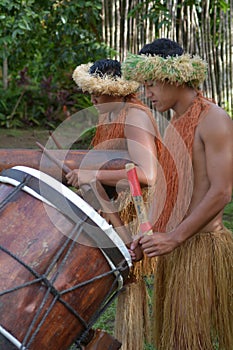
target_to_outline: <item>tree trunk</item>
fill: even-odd
[[[8,86],[8,61],[6,57],[3,61],[3,89],[6,90],[7,90]]]

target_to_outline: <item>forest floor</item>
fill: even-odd
[[[40,142],[41,144],[45,145],[50,135],[48,130],[32,129],[23,129],[25,130],[17,129],[1,129],[0,127],[0,148],[12,148],[10,149],[19,148],[23,148],[30,149],[37,148],[36,142]]]

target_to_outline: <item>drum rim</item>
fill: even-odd
[[[5,338],[19,349],[26,350],[28,349],[23,346],[22,348],[22,343],[14,336],[8,331],[0,324],[0,334],[2,334]]]
[[[102,217],[86,202],[77,194],[71,190],[63,184],[51,176],[39,170],[32,168],[24,166],[15,166],[7,170],[13,169],[25,173],[34,177],[40,181],[44,182],[53,189],[65,196],[69,200],[89,217],[105,234],[113,243],[123,256],[129,268],[132,266],[132,260],[129,252],[125,244],[121,238],[118,234],[114,229],[113,226],[108,224],[106,220]],[[56,206],[28,186],[24,186],[22,190],[23,190],[38,199],[56,208]],[[10,177],[2,172],[0,175],[0,182],[10,184],[16,186],[20,182]],[[89,215],[92,214],[92,216]]]

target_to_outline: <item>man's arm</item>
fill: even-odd
[[[155,140],[156,132],[155,128],[149,116],[143,111],[139,109],[135,108],[130,108],[126,119],[125,130],[125,134],[127,141],[128,150],[131,160],[136,166],[138,179],[141,184],[154,185],[156,180],[157,172],[157,152]]]

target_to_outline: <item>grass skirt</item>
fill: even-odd
[[[131,271],[131,280],[134,282],[125,285],[125,291],[120,294],[117,301],[115,325],[114,334],[117,339],[121,341],[122,345],[121,350],[143,350],[145,342],[149,343],[151,339],[151,327],[149,313],[149,307],[150,299],[147,290],[145,276],[149,276],[154,275],[156,259],[150,259],[145,256],[143,260],[135,263]],[[124,223],[129,225],[132,236],[139,233],[139,224],[132,198],[130,194],[124,192],[124,198],[120,197],[120,203],[122,203],[123,207],[119,206],[120,217]],[[148,202],[153,193],[154,189],[144,188],[142,191],[145,204],[148,205]]]
[[[147,292],[146,283],[141,279],[135,283],[131,283],[127,285],[125,290],[119,296],[117,302],[116,316],[115,323],[115,337],[122,342],[121,350],[140,350],[144,349],[144,342],[150,342],[150,336],[149,332],[150,328],[149,312],[148,307],[148,296]]]
[[[200,233],[188,240],[170,254],[160,257],[157,261],[155,276],[154,298],[153,337],[154,344],[158,350],[212,350],[216,349],[227,350],[233,349],[233,237],[230,231],[225,228],[223,230],[211,233]]]

